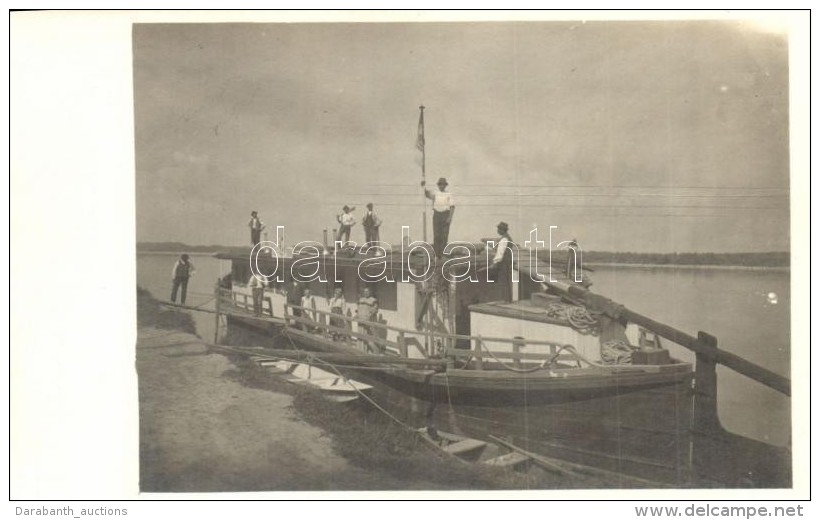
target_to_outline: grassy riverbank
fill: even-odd
[[[196,334],[196,331],[193,318],[187,313],[176,309],[164,308],[160,305],[160,302],[153,297],[150,292],[140,287],[137,287],[137,323],[138,327],[153,327],[158,329],[173,330],[192,334]]]

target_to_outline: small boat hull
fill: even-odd
[[[325,399],[336,402],[347,402],[358,399],[359,396],[371,391],[373,386],[350,379],[341,375],[326,371],[306,363],[299,363],[287,360],[270,360],[265,358],[257,360],[258,364],[289,382],[313,388],[319,391]]]

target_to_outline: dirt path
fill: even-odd
[[[223,355],[210,352],[200,339],[193,335],[176,331],[142,327],[138,333],[137,356],[140,408],[140,487],[143,492],[185,492],[295,490],[401,489],[402,485],[356,467],[334,453],[330,440],[321,430],[298,419],[289,407],[293,399],[289,395],[245,387],[224,375],[235,368]]]

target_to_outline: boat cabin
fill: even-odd
[[[409,356],[428,356],[438,347],[473,349],[472,339],[481,337],[486,348],[498,351],[510,351],[518,349],[512,340],[521,339],[531,353],[555,353],[555,346],[570,345],[583,357],[597,361],[602,359],[602,342],[619,340],[637,346],[640,332],[634,326],[631,331],[603,317],[593,316],[580,305],[573,304],[560,295],[550,293],[550,284],[538,281],[539,276],[560,280],[558,284],[575,284],[563,270],[551,272],[547,263],[526,254],[516,254],[508,277],[488,269],[494,252],[477,245],[470,256],[454,256],[437,259],[419,250],[405,256],[402,251],[386,252],[380,256],[362,254],[360,250],[329,251],[316,248],[304,255],[255,254],[251,262],[251,252],[216,255],[230,263],[230,303],[247,311],[253,311],[253,290],[249,283],[255,271],[265,277],[261,313],[266,318],[285,320],[293,314],[294,307],[302,307],[300,316],[325,323],[331,319],[330,302],[336,288],[341,288],[345,302],[343,311],[348,328],[358,326],[358,303],[366,287],[378,302],[378,311],[367,326],[372,333],[389,342],[398,342],[402,330],[415,331],[419,334],[404,334],[402,341],[410,345]],[[295,281],[308,296],[288,303],[287,293],[294,290]],[[538,340],[550,343],[539,346],[531,343]]]

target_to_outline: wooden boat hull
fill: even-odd
[[[612,368],[607,371],[594,369],[541,370],[525,374],[504,370],[470,370],[448,369],[444,372],[413,369],[398,365],[384,367],[376,371],[373,366],[349,369],[357,373],[358,378],[378,382],[415,398],[434,403],[462,404],[477,407],[530,406],[535,403],[560,404],[609,397],[671,386],[680,386],[688,388],[691,384],[692,372],[691,364],[682,363],[649,368],[629,367]],[[301,346],[314,351],[336,353],[361,354],[360,350],[348,345],[298,330],[287,330],[288,336]]]

